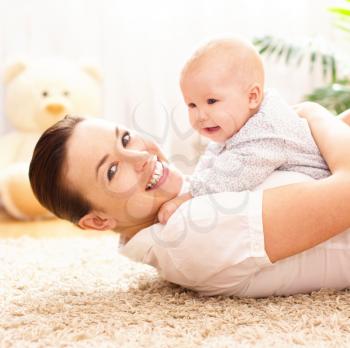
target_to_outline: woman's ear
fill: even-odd
[[[254,109],[258,107],[260,105],[262,98],[262,93],[263,95],[262,88],[259,83],[258,85],[257,83],[250,87],[248,98],[249,96],[249,107],[250,109]]]
[[[117,225],[117,220],[106,215],[94,212],[91,212],[82,217],[79,221],[78,224],[81,228],[85,229],[104,230],[114,229]]]

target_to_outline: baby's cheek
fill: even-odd
[[[194,129],[198,129],[199,120],[198,115],[198,111],[195,109],[191,109],[189,112],[189,120],[191,125]]]
[[[221,110],[217,112],[216,116],[217,122],[223,129],[236,130],[237,128],[238,123],[236,122],[238,121],[233,112],[228,112],[225,110]]]

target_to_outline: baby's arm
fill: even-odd
[[[189,193],[185,193],[181,195],[180,195],[175,198],[164,203],[161,207],[158,213],[158,219],[161,224],[166,224],[169,219],[173,213],[177,210],[179,206],[188,200],[189,200],[194,197]]]

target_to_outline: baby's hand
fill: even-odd
[[[166,224],[169,219],[181,204],[181,202],[176,202],[176,198],[172,200],[168,201],[162,205],[158,213],[158,219],[161,224]]]
[[[164,203],[160,208],[159,212],[158,213],[158,219],[161,224],[166,224],[169,219],[181,204],[188,200],[192,199],[192,195],[189,193],[185,193],[181,195]]]

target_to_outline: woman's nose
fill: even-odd
[[[150,153],[146,151],[129,150],[124,152],[122,156],[124,161],[128,162],[128,163],[132,164],[137,172],[142,172],[145,168],[149,162],[154,156],[154,154],[150,154]]]

